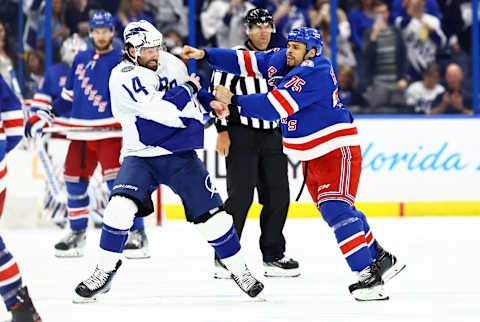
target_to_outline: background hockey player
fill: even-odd
[[[282,232],[286,221],[289,205],[290,196],[288,180],[288,165],[287,158],[282,149],[282,140],[279,122],[275,121],[270,122],[255,118],[240,115],[237,107],[231,106],[234,111],[226,120],[216,120],[216,127],[218,132],[217,143],[217,151],[226,157],[226,170],[228,198],[225,202],[225,210],[233,216],[235,227],[240,238],[244,227],[248,212],[252,204],[255,188],[257,188],[259,202],[263,205],[260,217],[260,223],[261,233],[259,243],[263,259],[265,276],[274,277],[294,277],[300,274],[298,262],[291,258],[285,256],[285,238]],[[275,30],[273,19],[267,9],[250,9],[245,17],[245,27],[248,38],[244,45],[233,47],[238,50],[266,51],[269,45],[272,34]],[[254,73],[246,77],[239,76],[219,71],[215,71],[212,77],[212,88],[218,85],[222,85],[230,89],[236,94],[243,94],[268,93],[267,79]],[[230,278],[229,272],[223,268],[217,259],[214,264],[216,269],[214,277],[219,278]]]
[[[108,81],[111,70],[121,61],[121,51],[112,49],[113,27],[113,19],[110,13],[103,11],[97,11],[90,20],[91,35],[95,44],[95,49],[88,49],[77,54],[69,71],[66,83],[62,91],[61,97],[52,103],[51,112],[55,117],[69,117],[68,123],[63,125],[74,127],[100,128],[98,131],[70,132],[67,136],[71,141],[65,162],[65,170],[64,174],[68,195],[68,215],[71,231],[65,238],[55,245],[56,255],[62,257],[75,257],[82,256],[86,240],[86,231],[89,213],[89,197],[87,191],[90,178],[99,162],[101,166],[103,178],[111,189],[120,168],[119,158],[122,143],[120,125],[112,115],[110,105],[110,93],[108,87]],[[143,219],[139,218],[135,220],[130,236],[129,253],[125,256],[140,258],[149,257]],[[53,120],[45,113],[40,113],[31,117],[26,125],[26,135],[30,136]]]
[[[0,75],[0,133],[2,133],[0,137],[0,216],[2,215],[5,202],[7,176],[6,155],[15,148],[22,138],[23,126],[24,118],[21,103]],[[22,287],[22,278],[16,261],[6,247],[0,235],[0,293],[6,306],[7,310],[11,312],[13,321],[24,322],[40,322],[41,320],[32,303],[26,286]]]
[[[122,167],[113,187],[111,199],[105,211],[103,228],[100,243],[100,257],[94,273],[86,280],[77,286],[74,302],[92,302],[99,294],[108,292],[113,277],[122,263],[120,259],[125,239],[134,217],[147,215],[152,212],[153,206],[150,196],[152,186],[166,184],[181,197],[185,210],[187,221],[194,223],[202,235],[215,250],[219,257],[230,271],[234,280],[242,290],[252,297],[256,297],[263,289],[263,285],[252,276],[245,264],[240,251],[240,244],[231,216],[224,211],[222,201],[211,181],[210,176],[194,150],[203,148],[203,111],[194,99],[200,88],[199,78],[192,74],[189,78],[184,64],[176,57],[159,49],[162,44],[162,34],[146,20],[127,24],[124,32],[125,52],[123,62],[113,69],[110,79],[110,91],[115,94],[112,98],[112,111],[122,125],[124,142],[122,153],[124,157]],[[214,96],[203,90],[200,96],[204,106],[220,104],[224,111],[228,112],[226,105],[211,100]]]
[[[48,114],[49,107],[53,101],[60,97],[63,87],[66,83],[68,71],[73,62],[75,55],[80,51],[87,50],[87,44],[76,33],[63,42],[60,50],[60,54],[62,61],[47,68],[40,82],[39,87],[31,102],[30,114],[46,110]],[[66,190],[64,181],[58,174],[63,171],[64,159],[58,160],[52,151],[56,151],[63,148],[61,138],[59,144],[53,140],[48,140],[45,149],[51,159],[52,169],[45,169],[45,173],[48,171],[55,176],[50,180],[56,180],[62,193],[60,196],[54,194],[61,194],[48,185],[48,179],[46,180],[44,201],[42,205],[42,215],[62,227],[66,224],[68,213],[67,208],[66,191],[63,194],[64,189]],[[57,119],[54,123],[66,124],[68,119]],[[65,138],[63,134],[53,137]],[[41,144],[41,142],[36,142],[36,144]]]
[[[235,95],[223,86],[216,86],[216,98],[228,104],[240,105],[243,115],[272,121],[280,119],[282,124],[283,143],[285,152],[303,161],[304,174],[309,191],[324,219],[334,231],[339,247],[352,271],[359,273],[359,281],[348,288],[357,301],[389,299],[383,289],[383,283],[404,268],[393,255],[383,250],[374,239],[365,215],[355,209],[354,203],[361,172],[362,157],[356,128],[351,113],[339,102],[337,81],[330,61],[321,55],[323,44],[320,33],[316,29],[303,27],[291,31],[288,35],[288,44],[287,49],[265,53],[219,49],[200,50],[186,46],[183,52],[185,58],[207,58],[213,68],[241,75],[250,72],[258,72],[268,78],[271,85],[276,87],[267,94]]]

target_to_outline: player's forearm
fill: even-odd
[[[210,102],[214,100],[215,98],[213,94],[209,93],[206,89],[202,88],[201,88],[197,95],[197,97],[199,101],[207,112],[211,112],[212,110],[210,106]]]
[[[249,117],[257,118],[269,121],[274,121],[280,119],[280,115],[279,114],[267,98],[267,94],[252,94],[248,95],[234,95],[232,98],[232,104],[237,105],[241,107],[241,115]]]
[[[212,68],[237,75],[241,75],[241,71],[240,67],[238,63],[237,52],[236,50],[217,48],[210,48],[205,50],[205,57]]]

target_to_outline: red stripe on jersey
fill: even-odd
[[[358,134],[357,129],[355,128],[351,128],[349,129],[345,129],[333,132],[327,135],[318,138],[308,142],[299,144],[295,144],[284,142],[284,146],[291,149],[299,150],[303,151],[311,149],[321,144],[338,137]],[[273,93],[275,90],[271,92]]]
[[[253,70],[252,63],[249,51],[243,51],[243,56],[248,77],[255,77],[255,74]]]
[[[5,132],[5,130],[2,126],[0,129],[0,134],[4,134]]]
[[[366,235],[365,239],[366,237],[366,241],[368,245],[372,240],[373,238],[373,235],[371,231]]]
[[[7,168],[5,165],[4,170],[3,168],[0,172],[0,179],[4,178],[7,173]]]
[[[68,210],[68,217],[71,218],[72,218],[88,214],[89,212],[88,207],[87,209],[75,210]]]
[[[35,97],[32,101],[32,104],[37,103],[35,102],[40,103],[41,103],[49,105],[51,104],[51,101],[48,100],[38,99],[39,98],[35,99]]]
[[[15,263],[6,269],[1,271],[0,272],[0,281],[4,281],[9,279],[20,273],[17,263],[15,261]]]
[[[13,119],[9,120],[4,120],[3,123],[4,124],[6,128],[19,127],[23,127],[24,125],[24,120],[22,119]]]
[[[288,101],[279,91],[275,89],[271,92],[274,97],[280,104],[282,106],[289,116],[293,114],[294,113],[294,109],[293,108]]]
[[[361,245],[366,243],[365,239],[365,235],[362,234],[353,239],[341,246],[340,245],[340,249],[344,255],[348,253],[352,250]]]

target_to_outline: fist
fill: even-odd
[[[218,119],[222,119],[221,120],[229,116],[229,110],[228,106],[224,103],[217,101],[214,100],[210,102],[210,106],[214,111]]]
[[[39,110],[36,114],[32,115],[27,121],[25,125],[24,131],[25,137],[30,138],[31,138],[35,135],[41,133],[42,128],[48,127],[53,121],[53,116],[47,111]]]
[[[189,78],[188,81],[192,82],[197,88],[199,91],[201,88],[200,77],[198,76],[194,73],[192,73]]]
[[[182,50],[181,55],[182,58],[187,59],[192,59],[190,58],[196,59],[200,59],[204,58],[205,54],[205,51],[186,45],[185,45]]]
[[[225,87],[221,85],[217,85],[215,88],[216,94],[215,92],[215,96],[216,100],[226,104],[231,104],[231,98],[233,97],[233,93]]]

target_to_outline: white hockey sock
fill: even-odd
[[[235,275],[240,275],[246,268],[246,264],[241,250],[234,255],[226,258],[221,259],[221,262],[226,266],[229,271]]]
[[[114,270],[116,265],[116,264],[121,257],[121,253],[111,252],[100,248],[98,263],[98,268],[104,271],[105,272],[110,272]]]

